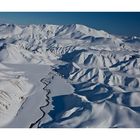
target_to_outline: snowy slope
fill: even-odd
[[[86,26],[77,24],[67,25],[51,25],[47,24],[43,25],[27,25],[1,24],[0,27],[0,127],[42,127],[46,128],[51,127],[128,127],[140,127],[140,37],[119,37],[108,33],[102,30],[93,29]]]

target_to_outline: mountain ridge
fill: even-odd
[[[28,127],[32,124],[34,124],[35,119],[40,121],[34,127],[46,127],[44,128],[53,127],[140,127],[140,113],[139,115],[140,103],[140,38],[135,36],[133,37],[123,37],[112,35],[104,31],[90,28],[84,25],[77,24],[65,25],[28,25],[0,24],[0,64],[1,73],[0,90],[4,85],[4,91],[0,99],[0,106],[1,112],[0,114],[3,118],[5,111],[4,107],[13,101],[15,95],[17,98],[14,105],[8,108],[10,113],[13,108],[18,109],[7,119],[12,121],[9,127],[13,126]],[[49,107],[43,107],[43,111],[39,109],[45,105],[44,94],[39,83],[40,79],[48,76],[51,71],[55,73],[57,78],[52,78],[48,88],[52,94],[47,98],[51,98]],[[30,119],[26,121],[26,115],[25,113],[28,109],[33,110],[27,115]],[[23,91],[24,85],[22,86],[23,81],[27,86],[28,92]],[[18,98],[23,99],[23,96],[26,101],[22,107],[22,105]],[[11,98],[5,98],[4,95],[5,91]],[[10,83],[13,81],[20,84],[17,86]],[[5,87],[2,80],[4,76],[4,81],[9,87]],[[20,123],[20,118],[23,114],[24,117],[22,123]],[[18,89],[22,90],[21,95],[18,95]],[[46,113],[41,117],[41,111]],[[33,108],[32,104],[37,107],[37,109]],[[22,74],[22,80],[18,79]],[[7,73],[4,73],[4,68],[6,69]],[[0,122],[0,126],[5,125]],[[36,116],[32,116],[35,112]],[[7,89],[12,89],[11,92]],[[29,108],[27,106],[28,103]]]

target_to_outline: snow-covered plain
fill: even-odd
[[[42,128],[53,128],[60,127],[67,128],[92,127],[109,127],[113,128],[124,127],[140,127],[140,37],[119,37],[108,33],[102,30],[98,30],[87,27],[83,25],[76,24],[68,25],[28,25],[0,24],[0,127],[11,128],[31,128],[35,127]]]

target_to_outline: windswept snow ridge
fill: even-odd
[[[13,72],[12,70],[6,69],[1,69],[0,76],[0,126],[5,126],[3,125],[7,124],[16,116],[17,112],[26,99],[27,97],[30,93],[33,87],[33,86],[24,75],[24,73],[20,72]]]
[[[0,27],[0,127],[41,127],[45,128],[68,127],[111,127],[115,128],[122,127],[140,127],[140,37],[119,37],[108,33],[102,30],[98,30],[87,27],[83,25],[76,24],[68,25],[27,25],[1,24]],[[55,74],[50,76],[50,73]],[[44,87],[41,86],[43,82]]]

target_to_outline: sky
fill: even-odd
[[[140,36],[140,12],[0,12],[0,23],[5,23],[24,24],[58,24],[62,25],[73,24],[81,24],[97,29],[106,31],[112,34],[118,35],[129,36],[134,36],[132,35]]]

